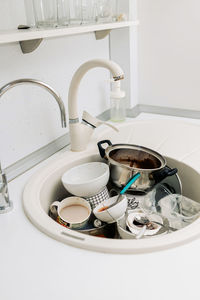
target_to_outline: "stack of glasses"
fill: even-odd
[[[33,0],[33,5],[35,20],[36,27],[43,28],[73,25],[91,24],[100,23],[106,23],[120,21],[122,20],[119,14],[118,9],[118,0]]]

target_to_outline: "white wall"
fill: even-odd
[[[84,62],[93,58],[109,58],[109,43],[108,38],[100,41],[96,41],[93,33],[90,34],[61,38],[45,40],[35,52],[25,55],[21,53],[20,48],[18,44],[13,44],[0,46],[0,86],[1,86],[12,80],[25,77],[39,79],[49,84],[61,94],[67,110],[67,97],[70,81],[75,70]],[[60,123],[60,118],[58,106],[51,96],[41,88],[29,86],[19,86],[8,92],[1,98],[0,105],[0,139],[1,143],[0,152],[0,158],[3,168],[11,164],[54,140],[65,133],[69,129],[62,129]],[[81,112],[84,108],[94,115],[98,114],[109,108],[109,99],[108,95],[109,83],[109,74],[106,70],[100,69],[90,71],[85,77],[80,88],[79,99],[79,108]],[[24,4],[23,0],[0,0],[0,29],[12,29],[25,22]]]
[[[189,109],[200,110],[200,16],[200,0],[138,0],[139,10],[139,17],[140,21],[139,32],[139,100],[141,104],[145,104]]]

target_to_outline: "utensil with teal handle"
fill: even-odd
[[[119,195],[116,201],[107,208],[107,209],[112,207],[121,201],[121,197],[129,188],[141,175],[139,172],[137,173],[128,181],[126,185],[119,194]]]
[[[139,172],[137,173],[128,181],[126,185],[122,190],[120,193],[120,195],[123,195],[129,188],[141,175]]]

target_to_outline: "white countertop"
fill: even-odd
[[[200,238],[183,246],[165,251],[138,255],[127,255],[105,254],[78,249],[56,241],[41,232],[31,224],[25,215],[22,206],[22,193],[27,180],[39,169],[60,154],[60,152],[9,183],[9,192],[14,204],[13,212],[0,216],[0,255],[1,259],[0,270],[0,299],[5,300],[39,300],[54,299],[60,297],[71,300],[86,299],[100,300],[105,299],[150,299],[154,300],[185,299],[199,300],[199,279],[197,273],[200,266],[199,254],[200,248]],[[137,119],[146,119],[154,117],[153,115],[141,114]],[[199,120],[187,120],[196,123],[200,124]],[[67,151],[64,148],[61,152]]]

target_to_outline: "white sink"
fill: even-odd
[[[132,240],[107,239],[98,237],[94,237],[70,230],[61,226],[48,216],[49,206],[53,201],[60,200],[66,197],[66,192],[61,183],[61,177],[64,172],[71,167],[82,163],[101,160],[96,144],[98,140],[109,139],[114,143],[130,143],[145,146],[153,149],[159,152],[166,157],[169,165],[178,168],[180,177],[183,184],[183,194],[188,197],[196,201],[200,202],[200,160],[195,159],[200,156],[200,143],[197,137],[200,136],[200,126],[180,121],[156,120],[150,120],[146,121],[134,121],[119,125],[119,134],[109,129],[99,130],[98,129],[87,149],[89,150],[79,153],[68,151],[35,174],[26,185],[24,192],[23,199],[24,209],[26,214],[33,224],[46,234],[59,241],[81,248],[104,252],[117,253],[143,253],[165,249],[183,244],[192,240],[200,236],[200,219],[186,227],[176,232],[148,239]]]

